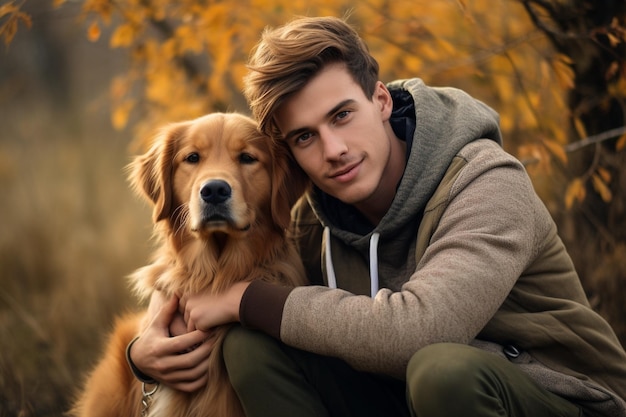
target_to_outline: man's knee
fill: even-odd
[[[407,389],[410,402],[414,410],[440,410],[447,409],[449,413],[460,412],[474,408],[478,406],[477,402],[482,402],[493,396],[489,395],[484,396],[485,392],[496,388],[497,382],[489,377],[491,361],[496,358],[477,349],[466,345],[450,343],[440,343],[428,346],[420,350],[411,358],[407,370]],[[494,402],[493,407],[498,407]]]
[[[467,386],[469,381],[482,367],[480,355],[475,349],[466,345],[451,343],[439,343],[424,347],[411,358],[407,370],[407,382],[409,387],[414,386],[419,387],[420,391],[427,389],[447,391]]]
[[[582,416],[580,409],[572,403],[542,388],[518,367],[504,358],[471,346],[459,344],[441,343],[423,348],[412,357],[407,368],[407,392],[410,404],[417,416],[494,416],[509,415],[538,417],[545,416]]]
[[[253,381],[267,373],[268,368],[275,359],[276,353],[279,349],[275,340],[268,336],[258,332],[244,328],[238,325],[232,327],[228,332],[223,343],[223,356],[226,367],[231,383],[236,387],[249,381]]]

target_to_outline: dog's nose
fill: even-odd
[[[222,203],[230,198],[232,193],[232,190],[230,186],[226,181],[220,180],[213,180],[204,184],[200,191],[200,196],[205,203],[216,204]]]

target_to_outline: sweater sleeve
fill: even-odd
[[[240,305],[240,318],[241,324],[245,327],[261,331],[266,333],[275,338],[280,338],[280,326],[285,302],[290,293],[293,288],[268,283],[261,281],[253,281],[248,287],[244,293]]]

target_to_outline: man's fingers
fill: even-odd
[[[162,362],[162,372],[165,376],[163,382],[175,389],[187,392],[192,392],[204,386],[208,380],[208,371],[211,353],[215,343],[215,338],[209,338],[188,352],[170,356],[168,359]],[[201,332],[193,332],[201,334]]]
[[[168,338],[166,344],[163,349],[163,353],[169,355],[177,355],[184,354],[193,350],[209,338],[209,333],[203,332],[199,330],[195,330],[188,333]]]
[[[184,317],[178,312],[176,312],[172,320],[169,325],[169,332],[170,336],[178,336],[187,333],[187,326],[184,321]]]
[[[208,374],[201,378],[191,381],[187,381],[174,383],[170,384],[170,387],[183,392],[192,393],[204,387],[208,382]]]
[[[176,296],[172,296],[163,304],[161,308],[157,313],[155,317],[155,322],[162,328],[168,329],[169,325],[172,321],[177,310],[178,306],[178,299]]]

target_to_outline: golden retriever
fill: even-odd
[[[286,232],[290,221],[290,209],[306,188],[306,180],[298,175],[286,150],[273,144],[271,139],[259,133],[255,123],[248,117],[235,113],[214,113],[191,121],[172,124],[166,127],[156,136],[150,149],[131,163],[129,177],[133,187],[153,204],[153,220],[160,243],[152,264],[139,269],[131,277],[134,286],[141,297],[147,297],[156,289],[172,295],[208,291],[218,294],[236,281],[259,279],[293,286],[305,284],[304,271],[296,249]],[[71,413],[81,417],[139,417],[142,413],[142,383],[134,378],[125,359],[125,347],[141,330],[144,312],[118,320],[102,358],[90,375]],[[147,416],[153,417],[202,416],[228,417],[243,416],[241,406],[228,380],[220,349],[227,325],[217,329],[217,341],[210,358],[209,381],[205,387],[192,394],[175,391],[162,384],[152,396]]]

